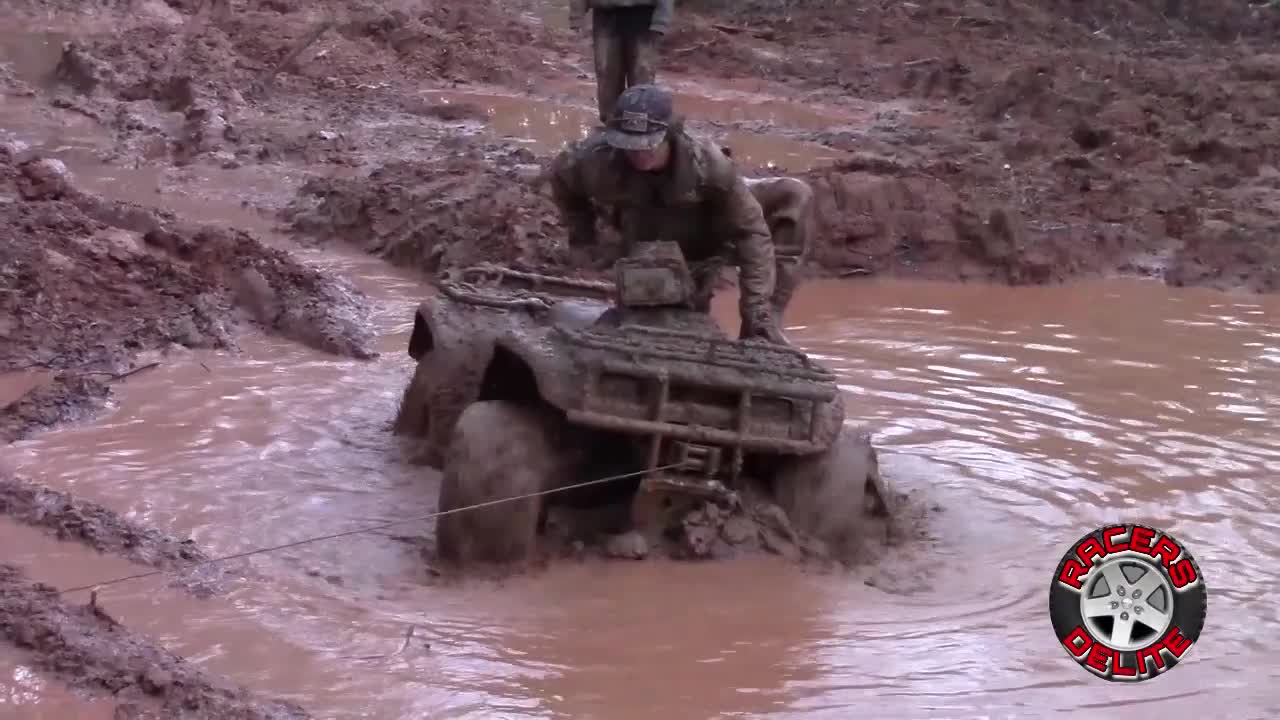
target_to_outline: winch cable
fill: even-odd
[[[650,473],[680,467],[684,463],[674,463],[666,465],[622,474],[608,476],[557,488],[498,499],[415,517],[386,522],[342,532],[307,538],[291,542],[218,557],[175,568],[161,569],[119,577],[95,583],[59,590],[58,595],[88,590],[95,591],[100,588],[164,574],[185,572],[193,568],[282,550],[317,542],[372,532],[394,526],[423,521],[457,513],[473,510],[509,502],[533,498],[640,476]]]

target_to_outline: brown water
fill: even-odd
[[[1280,608],[1270,598],[1280,537],[1274,518],[1280,494],[1267,480],[1280,470],[1280,394],[1279,299],[1170,290],[1146,283],[1021,290],[894,283],[854,285],[812,282],[796,299],[788,322],[792,338],[839,370],[854,416],[875,422],[888,473],[904,487],[922,489],[945,509],[935,530],[941,546],[901,560],[893,573],[915,593],[896,596],[845,578],[807,575],[772,560],[691,565],[662,562],[565,565],[539,577],[454,590],[424,586],[421,565],[405,543],[375,535],[307,546],[246,561],[256,572],[228,598],[200,603],[145,581],[104,591],[105,601],[125,622],[241,683],[298,699],[321,717],[721,717],[733,714],[840,718],[861,710],[879,717],[1043,717],[1073,708],[1140,704],[1172,717],[1191,717],[1234,702],[1238,717],[1266,717],[1278,708],[1265,658],[1276,639]],[[6,448],[6,455],[27,474],[160,527],[188,533],[213,553],[229,553],[429,511],[434,503],[434,474],[402,465],[386,427],[411,364],[403,353],[416,286],[361,259],[331,259],[381,296],[384,359],[367,365],[324,357],[281,342],[248,343],[245,357],[212,354],[130,378],[115,412],[91,426],[58,431]],[[1086,676],[1056,645],[1045,611],[1048,581],[1062,549],[1091,527],[1109,520],[1146,521],[1174,532],[1196,552],[1211,589],[1210,619],[1200,643],[1171,677],[1136,687],[1106,686]],[[410,623],[432,644],[381,662],[348,658],[394,652]],[[21,562],[48,576],[48,549],[24,541]],[[58,572],[57,581],[93,580],[125,569],[103,566]],[[723,297],[716,311],[730,324],[733,298]]]
[[[580,90],[574,95],[572,103],[493,93],[450,91],[435,91],[423,95],[429,102],[466,104],[481,108],[486,114],[490,125],[496,133],[526,143],[538,152],[556,152],[566,144],[584,137],[598,123],[594,97],[586,98]],[[732,149],[736,158],[745,166],[772,165],[793,172],[800,172],[844,158],[846,153],[822,145],[759,132],[728,130],[712,133],[725,145]],[[815,126],[823,129],[835,123],[801,108],[790,107],[776,101],[747,104],[726,100],[719,100],[682,93],[677,96],[678,110],[696,120],[726,123],[745,121],[785,124],[794,127]]]
[[[852,418],[873,423],[888,476],[945,508],[933,528],[938,542],[895,557],[887,573],[911,594],[894,594],[850,578],[806,574],[772,559],[690,565],[665,562],[563,564],[538,577],[448,589],[429,586],[413,545],[391,536],[426,534],[425,523],[234,561],[227,568],[246,577],[227,596],[199,601],[150,579],[103,589],[101,602],[121,621],[207,668],[263,692],[296,700],[322,718],[699,718],[723,717],[886,718],[1092,717],[1115,710],[1179,717],[1280,717],[1279,669],[1264,659],[1280,639],[1280,606],[1271,598],[1277,579],[1280,448],[1280,298],[1180,291],[1137,281],[1033,290],[911,283],[813,283],[800,290],[787,319],[791,338],[839,371]],[[413,306],[425,290],[411,277],[361,255],[307,252],[303,256],[356,278],[376,300],[383,358],[369,363],[330,358],[279,340],[246,338],[243,354],[192,353],[120,384],[116,409],[95,423],[49,433],[0,449],[0,461],[43,483],[104,504],[138,521],[192,536],[212,554],[230,553],[428,512],[435,506],[435,474],[403,464],[387,428],[412,365],[404,353]],[[1050,575],[1063,549],[1090,528],[1111,520],[1147,522],[1172,531],[1196,553],[1212,594],[1202,641],[1170,677],[1133,687],[1100,684],[1058,649],[1045,609]],[[0,548],[36,578],[66,587],[139,569],[1,521]],[[94,717],[101,705],[81,705],[29,671],[20,656],[0,655],[0,717]],[[145,173],[102,169],[76,154],[87,145],[71,119],[54,140],[87,188],[133,200],[156,194]],[[209,173],[201,203],[165,192],[152,201],[261,229],[262,219],[240,210],[226,176]],[[578,134],[582,120],[494,105],[496,125],[527,117],[510,132],[539,138],[539,122]],[[427,642],[385,659],[357,659],[396,651],[410,625]],[[715,312],[732,328],[733,297],[720,297]],[[5,377],[5,393],[30,378]]]
[[[50,682],[33,669],[16,651],[0,651],[0,720],[111,720],[115,705],[111,700],[79,698],[63,690],[58,682]]]

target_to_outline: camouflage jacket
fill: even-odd
[[[649,27],[653,32],[664,34],[669,31],[674,12],[674,0],[569,0],[569,13],[571,25],[577,26],[585,15],[588,9],[610,9],[637,6],[654,6],[654,13]]]
[[[623,153],[608,145],[601,130],[567,147],[552,161],[548,173],[553,197],[569,230],[570,247],[594,243],[597,210],[618,229],[626,246],[642,241],[667,240],[677,242],[691,265],[731,260],[738,266],[742,316],[747,325],[756,330],[772,320],[769,302],[775,283],[775,259],[771,236],[760,205],[731,161],[714,142],[689,136],[677,123],[669,132],[673,160],[668,172],[650,174],[632,169]]]

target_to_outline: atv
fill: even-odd
[[[691,507],[709,502],[731,511],[748,488],[759,489],[781,507],[795,530],[822,541],[834,554],[853,547],[876,519],[890,516],[890,502],[869,437],[846,426],[843,400],[834,375],[797,348],[758,340],[730,338],[708,313],[693,309],[694,283],[678,244],[642,243],[614,265],[614,283],[534,273],[488,264],[447,271],[438,278],[439,293],[422,302],[415,312],[407,353],[418,363],[395,420],[395,433],[414,438],[418,461],[442,471],[436,539],[437,559],[450,564],[523,562],[532,556],[552,503],[579,507],[621,502],[628,510],[624,529],[658,541]],[[597,478],[625,475],[615,482],[551,492]]]

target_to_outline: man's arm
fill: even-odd
[[[771,236],[760,204],[727,158],[719,157],[726,162],[717,169],[722,189],[721,212],[724,228],[732,241],[739,270],[740,308],[744,334],[775,339],[777,332],[770,304],[775,282],[775,258]]]
[[[550,172],[550,182],[552,198],[560,213],[562,221],[568,230],[568,241],[570,250],[592,244],[596,242],[595,222],[595,211],[589,196],[583,188],[577,160],[577,145],[572,145],[561,152],[552,162]]]
[[[655,33],[664,35],[669,32],[674,13],[674,0],[657,0],[654,4],[654,10],[650,24],[650,30]]]

